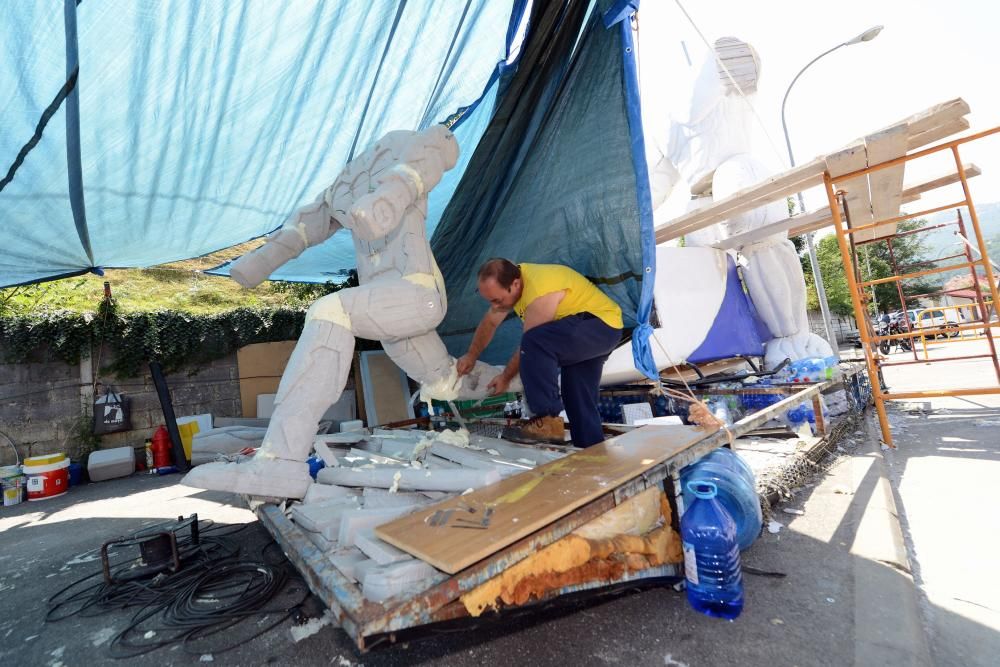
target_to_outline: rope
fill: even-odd
[[[734,446],[734,437],[727,424],[715,416],[704,402],[698,399],[660,341],[655,336],[651,337],[667,359],[670,366],[684,385],[686,394],[665,386],[662,382],[658,383],[657,393],[682,401],[690,404],[688,420],[700,427],[708,429],[714,428],[725,430],[730,446]]]

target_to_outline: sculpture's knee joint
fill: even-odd
[[[316,320],[328,322],[351,329],[351,321],[350,314],[347,312],[339,295],[335,294],[330,294],[318,300],[308,309],[305,319],[306,324],[313,320]]]

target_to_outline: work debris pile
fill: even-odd
[[[313,483],[301,503],[292,504],[289,512],[292,520],[347,578],[358,583],[365,598],[377,602],[418,592],[447,577],[443,573],[374,536],[375,527],[447,498],[467,493],[564,456],[573,448],[549,448],[521,445],[490,437],[471,435],[467,429],[436,431],[374,429],[316,436],[313,469],[319,468]],[[482,530],[488,527],[492,508],[467,506],[454,518],[446,511],[431,515],[427,521],[448,524],[449,529]]]

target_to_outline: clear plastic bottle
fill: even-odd
[[[740,559],[735,523],[726,510],[716,498],[717,488],[714,483],[707,481],[693,481],[688,483],[688,488],[695,496],[695,500],[686,510],[681,520],[681,530],[685,563],[686,593],[688,601],[695,610],[710,616],[732,620],[739,616],[743,607],[743,590]]]

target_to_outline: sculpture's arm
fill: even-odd
[[[232,278],[245,287],[253,287],[259,284],[278,268],[299,255],[308,247],[320,244],[341,228],[341,224],[332,216],[325,199],[321,196],[317,201],[301,208],[278,230],[268,238],[262,246],[238,259],[232,264],[230,272]]]
[[[400,162],[379,174],[377,183],[372,191],[356,199],[349,197],[341,204],[337,201],[331,202],[331,212],[335,219],[359,238],[370,242],[386,236],[399,225],[405,210],[425,194],[423,178],[417,170],[404,162]]]

